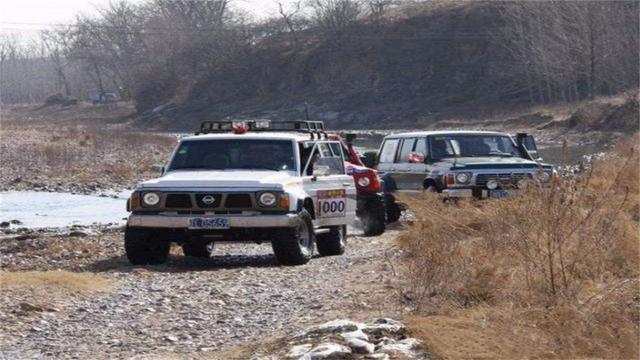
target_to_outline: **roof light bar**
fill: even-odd
[[[255,120],[232,121],[230,120],[224,120],[220,121],[206,121],[202,122],[199,130],[195,135],[218,133],[227,133],[232,132],[237,128],[242,127],[251,132],[295,132],[311,134],[312,140],[316,134],[319,140],[322,136],[326,137],[325,129],[323,121],[311,121],[307,120],[285,121]]]

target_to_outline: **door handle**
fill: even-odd
[[[341,184],[345,187],[347,187],[351,186],[351,183],[346,182]]]

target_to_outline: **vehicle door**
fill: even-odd
[[[381,147],[378,157],[377,165],[376,167],[382,178],[386,175],[391,178],[391,180],[395,182],[394,175],[397,175],[396,170],[396,158],[400,143],[401,139],[397,138],[386,138]],[[387,184],[387,190],[394,190],[389,188],[389,184]]]
[[[417,138],[412,152],[409,158],[408,172],[406,179],[407,187],[412,190],[422,190],[424,186],[424,181],[428,171],[427,159],[429,158],[427,142],[426,136]]]
[[[542,161],[542,159],[539,153],[535,139],[533,135],[527,135],[524,139],[523,144],[533,159],[540,161]]]
[[[410,137],[402,138],[396,155],[395,164],[395,169],[392,174],[397,190],[417,190],[420,188],[412,188],[411,180],[412,178],[410,157],[413,152],[416,141],[416,138]]]
[[[344,155],[338,146],[331,145],[335,142],[322,141],[313,143],[312,155],[304,166],[303,185],[307,193],[312,197],[315,212],[314,227],[322,227],[351,224],[355,221],[356,204],[356,189],[353,177],[347,175],[344,160]],[[338,149],[339,153],[335,154],[332,148]]]

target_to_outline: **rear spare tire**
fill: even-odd
[[[315,239],[313,228],[312,219],[310,215],[306,210],[302,210],[298,216],[298,224],[294,227],[285,229],[279,232],[278,236],[271,241],[273,251],[276,258],[282,265],[301,265],[306,263],[312,258]]]
[[[165,263],[169,253],[171,243],[159,237],[155,236],[151,230],[138,228],[131,228],[127,227],[125,231],[125,249],[126,255],[130,263],[134,265],[155,265]]]

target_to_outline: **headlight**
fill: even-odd
[[[462,172],[457,174],[456,175],[456,182],[462,184],[467,184],[471,179],[471,175],[470,173]]]
[[[543,183],[545,183],[549,181],[551,177],[551,175],[547,172],[541,171],[536,174],[537,181],[538,180]]]
[[[486,185],[488,189],[493,190],[497,189],[499,185],[499,181],[495,179],[491,179],[487,181]]]
[[[371,182],[369,178],[367,177],[363,177],[359,179],[358,178],[357,184],[362,187],[366,187],[370,185]]]
[[[159,204],[160,202],[160,196],[158,193],[152,192],[148,192],[143,195],[143,204],[147,206],[155,206]]]
[[[268,207],[272,207],[276,205],[277,201],[277,195],[273,193],[269,192],[266,192],[259,195],[258,202],[260,206]]]

